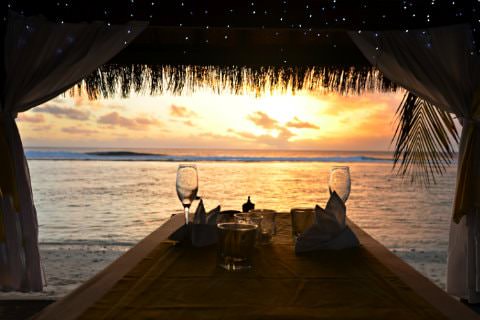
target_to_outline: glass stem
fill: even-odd
[[[185,206],[184,208],[185,216],[185,225],[188,225],[189,223],[189,206]]]

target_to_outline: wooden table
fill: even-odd
[[[393,254],[349,220],[349,225],[360,239],[360,248],[338,251],[324,251],[295,256],[290,231],[290,218],[288,214],[278,214],[278,233],[273,244],[259,247],[255,253],[253,270],[245,272],[228,272],[216,266],[216,246],[206,248],[176,247],[164,240],[184,222],[182,216],[175,216],[95,277],[61,300],[47,308],[34,319],[250,319],[442,319],[478,319],[476,314],[452,298]]]

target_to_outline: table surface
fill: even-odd
[[[78,290],[39,316],[38,319],[56,319],[69,314],[77,314],[76,319],[288,319],[440,319],[448,318],[475,319],[476,315],[446,294],[391,253],[349,221],[350,226],[360,239],[361,247],[338,251],[322,251],[299,255],[295,255],[290,226],[290,214],[278,214],[277,219],[277,233],[272,244],[258,247],[255,251],[252,271],[228,272],[216,266],[216,246],[201,248],[174,245],[169,241],[157,242],[138,262],[116,281],[97,299],[90,299],[89,294],[98,294],[93,288],[121,267],[117,266]],[[86,305],[85,299],[94,301]],[[85,304],[81,312],[79,306]]]

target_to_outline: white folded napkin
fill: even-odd
[[[207,214],[202,199],[201,199],[194,215],[193,221],[190,225],[191,229],[191,237],[192,245],[196,247],[202,247],[212,245],[218,241],[216,225],[217,216],[219,215],[220,211],[220,205],[213,209]]]
[[[203,199],[200,199],[200,201],[198,205],[194,215],[193,222],[195,224],[203,224],[216,225],[216,221],[217,217],[220,212],[220,206],[217,206],[217,207],[213,209],[207,214],[203,203]]]
[[[346,209],[345,205],[339,196],[334,191],[324,209],[317,205],[315,208],[316,222],[303,233],[298,236],[295,246],[295,252],[299,253],[318,250],[337,250],[355,247],[360,244],[356,236],[346,224]]]

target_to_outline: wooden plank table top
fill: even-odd
[[[46,308],[34,319],[257,319],[446,319],[478,319],[475,313],[451,297],[393,254],[349,220],[349,225],[358,237],[361,244],[359,248],[337,251],[326,251],[295,255],[290,228],[290,216],[286,214],[277,214],[278,233],[272,245],[260,246],[255,251],[253,270],[244,272],[228,272],[216,266],[216,246],[201,248],[173,245],[165,239],[183,223],[183,217],[175,216],[95,277],[64,298]]]

